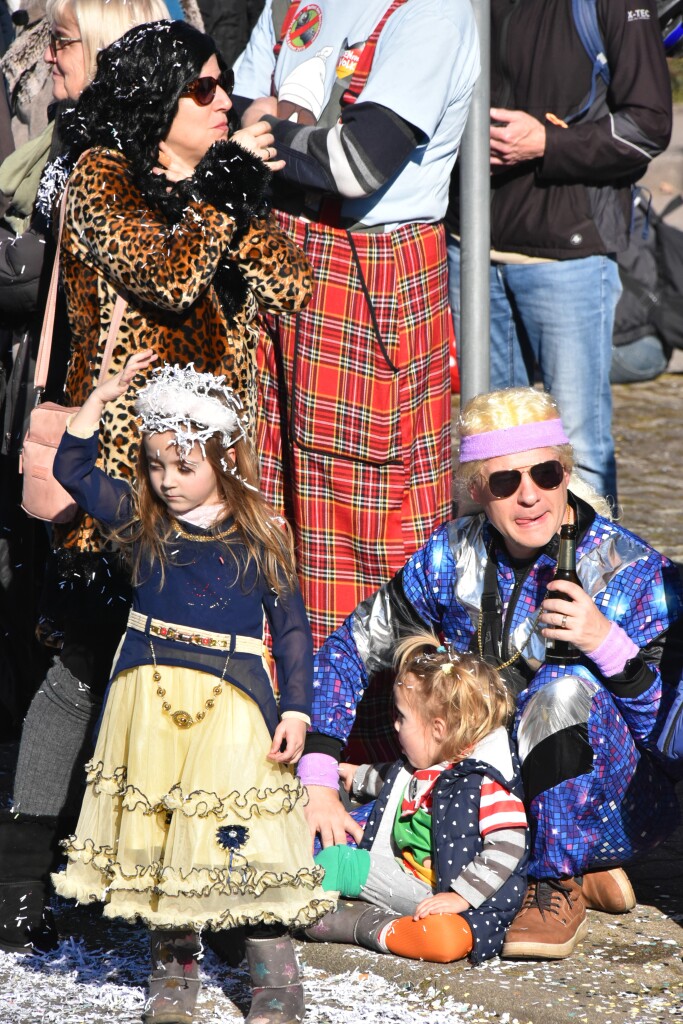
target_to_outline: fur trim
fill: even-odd
[[[200,31],[205,32],[206,30],[200,9],[196,0],[180,0],[180,5],[184,16],[184,20]]]
[[[214,143],[197,167],[193,176],[187,183],[188,192],[196,200],[208,202],[218,209],[228,213],[234,218],[238,235],[246,231],[252,219],[265,216],[267,211],[266,200],[271,174],[262,161],[234,142],[228,140]]]
[[[22,76],[26,74],[38,76],[40,85],[31,87],[31,95],[36,96],[42,85],[51,75],[51,69],[43,60],[43,55],[49,40],[49,27],[44,16],[40,21],[23,31],[10,45],[0,60],[0,69],[7,79],[10,92],[12,92]]]

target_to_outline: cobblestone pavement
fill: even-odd
[[[683,566],[683,451],[681,426],[683,399],[683,373],[668,373],[654,381],[613,387],[614,415],[614,432],[618,462],[618,479],[623,524],[646,538],[652,545]],[[677,352],[673,366],[682,365]]]

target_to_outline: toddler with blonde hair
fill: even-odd
[[[473,928],[489,956],[500,952],[506,929],[520,907],[525,889],[524,870],[527,858],[527,823],[521,796],[521,781],[506,729],[513,704],[499,673],[476,655],[458,653],[426,631],[404,639],[397,647],[394,692],[395,728],[404,757],[391,766],[339,765],[344,787],[359,798],[378,797],[358,849],[341,844],[323,849],[315,859],[326,871],[323,887],[360,900],[356,903],[344,903],[306,933],[319,940],[355,942],[373,950],[446,963],[473,953]]]

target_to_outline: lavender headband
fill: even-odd
[[[552,447],[571,443],[566,435],[560,417],[471,435],[461,437],[459,459],[460,463],[465,463],[518,453],[539,448]]]

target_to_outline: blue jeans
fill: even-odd
[[[645,335],[635,341],[622,345],[613,347],[610,379],[612,383],[628,383],[655,379],[666,370],[670,358],[659,338],[653,335]]]
[[[567,433],[574,449],[577,470],[599,493],[616,498],[616,467],[611,429],[611,409],[610,372],[614,315],[621,288],[616,261],[603,255],[584,258],[526,265],[492,264],[490,270],[491,322],[490,389],[533,384],[536,365],[540,370],[543,387],[556,398]],[[450,299],[456,334],[459,338],[460,282],[460,253],[458,244],[451,239],[448,246]]]

